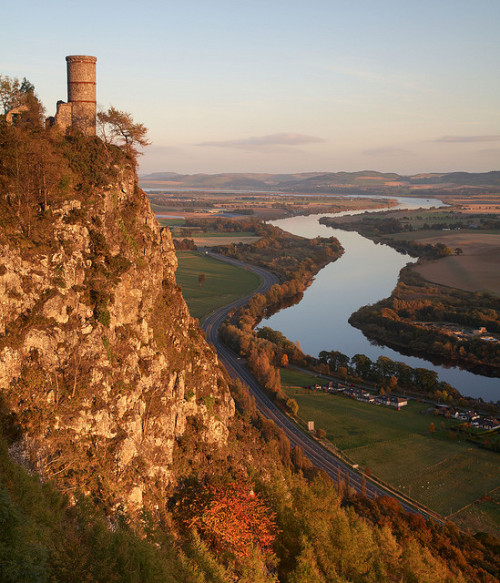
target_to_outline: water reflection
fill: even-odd
[[[401,254],[386,245],[378,245],[356,233],[327,227],[318,222],[321,217],[363,213],[363,211],[303,216],[273,221],[272,224],[292,233],[309,238],[336,236],[346,251],[338,261],[328,265],[318,273],[312,285],[306,290],[300,303],[280,311],[262,323],[285,334],[291,341],[299,341],[304,352],[317,356],[321,350],[338,350],[351,357],[357,353],[366,354],[372,361],[383,355],[414,367],[424,367],[438,372],[440,380],[448,382],[465,395],[496,401],[500,398],[500,379],[481,376],[454,367],[450,368],[435,365],[424,359],[406,356],[389,348],[372,343],[360,331],[348,323],[349,316],[363,305],[372,304],[390,295],[396,284],[400,269],[416,259]],[[445,206],[441,201],[434,199],[399,199],[399,205],[392,208],[413,209]]]

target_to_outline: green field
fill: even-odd
[[[390,408],[359,402],[341,395],[333,395],[297,388],[315,382],[315,377],[307,375],[297,378],[295,371],[282,370],[283,385],[287,395],[296,399],[299,406],[299,416],[305,421],[314,420],[316,428],[324,428],[330,441],[361,467],[370,469],[371,473],[430,508],[445,516],[453,515],[462,509],[465,514],[456,518],[464,527],[468,516],[474,515],[474,528],[487,530],[498,533],[499,503],[493,492],[500,487],[499,454],[481,449],[464,440],[460,441],[456,432],[449,431],[456,423],[431,414],[424,414],[429,405],[412,401],[399,412]],[[434,425],[434,432],[430,430],[431,421]]]
[[[221,237],[223,238],[246,237],[257,237],[255,233],[250,231],[248,232],[243,231],[239,232],[238,231],[230,232],[225,232],[212,231],[208,232],[199,232],[199,236],[203,238]]]
[[[257,275],[252,272],[195,252],[187,251],[177,252],[179,266],[176,275],[177,282],[182,288],[182,292],[192,316],[202,319],[213,310],[248,294],[258,288],[260,281]],[[200,287],[198,276],[205,273],[206,279]]]
[[[409,232],[407,231],[389,234],[385,234],[384,237],[396,240],[414,240],[414,241],[426,239],[430,239],[445,235],[449,235],[455,233],[462,235],[471,234],[477,235],[494,234],[498,234],[498,230],[476,230],[463,228],[458,231],[429,230],[413,231]]]
[[[359,402],[338,394],[334,395],[303,389],[289,389],[285,387],[286,393],[296,399],[300,407],[300,417],[306,420],[314,420],[317,427],[325,429],[328,437],[339,449],[347,451],[406,438],[411,434],[427,434],[432,441],[449,441],[448,427],[457,424],[453,421],[446,421],[443,417],[421,414],[429,406],[413,401],[409,401],[408,405],[400,411],[387,407]],[[430,422],[434,423],[435,433],[431,435]],[[443,421],[445,425],[445,430],[440,426]]]
[[[289,369],[281,368],[280,371],[281,383],[284,388],[304,387],[313,384],[319,384],[323,385],[326,382],[324,378],[318,377],[305,373],[293,369]]]
[[[401,491],[443,515],[447,516],[475,501],[499,486],[498,461],[497,454],[473,447],[469,448],[466,444],[433,439],[426,435],[410,434],[406,438],[347,451],[348,455],[363,467],[369,466],[377,476],[391,484]]]
[[[185,224],[185,219],[181,218],[167,218],[157,217],[157,221],[163,226],[173,227],[180,226],[184,226]]]
[[[474,531],[480,531],[489,532],[498,536],[500,521],[500,487],[495,492],[491,493],[468,506],[453,516],[453,521],[457,523],[460,527],[465,529],[469,528]]]

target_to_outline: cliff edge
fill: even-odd
[[[5,421],[16,435],[10,454],[71,495],[77,488],[112,509],[123,503],[128,511],[157,507],[165,490],[178,479],[172,463],[174,446],[191,421],[196,424],[198,440],[215,448],[226,443],[229,419],[234,415],[234,404],[214,351],[207,345],[196,322],[191,318],[175,280],[176,259],[169,231],[158,226],[144,192],[138,188],[135,167],[118,149],[109,150],[99,140],[78,135],[68,139],[21,134],[18,128],[3,128],[11,147],[17,160],[2,160],[0,259],[0,390]],[[34,153],[42,167],[41,179],[33,169],[28,185],[26,172]],[[15,169],[24,164],[21,176]]]

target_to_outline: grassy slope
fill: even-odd
[[[182,292],[192,316],[201,319],[213,310],[250,293],[259,286],[259,278],[254,273],[228,264],[198,253],[189,251],[177,252],[179,265],[176,275],[177,283],[182,286]],[[200,287],[198,279],[199,274],[206,274],[206,279]]]
[[[392,409],[358,402],[339,395],[331,395],[294,388],[286,388],[286,385],[311,384],[315,377],[302,375],[302,384],[295,374],[289,375],[288,371],[282,371],[282,378],[287,394],[298,401],[300,418],[315,421],[316,427],[326,429],[328,438],[354,461],[364,467],[369,467],[372,473],[431,508],[446,516],[472,504],[466,515],[475,517],[473,524],[478,528],[494,532],[496,519],[499,515],[498,494],[492,491],[499,489],[498,454],[473,447],[469,443],[456,441],[456,434],[446,430],[455,422],[444,420],[445,428],[440,425],[444,418],[421,414],[427,408],[423,403],[412,402],[404,409],[399,412]],[[429,430],[431,421],[435,427],[434,434]],[[487,492],[489,499],[479,502]]]

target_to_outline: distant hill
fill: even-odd
[[[208,188],[238,190],[252,189],[267,190],[269,186],[267,182],[268,179],[272,180],[273,175],[265,174],[201,174],[185,175],[169,172],[156,172],[139,178],[141,186],[148,185],[158,185],[158,187],[166,186],[188,188]]]
[[[414,184],[453,184],[461,186],[500,186],[500,171],[493,171],[485,173],[476,173],[458,172],[436,175],[422,175],[411,177],[411,182]]]
[[[291,174],[231,173],[211,174],[181,174],[173,172],[157,172],[141,176],[140,185],[144,188],[177,188],[182,189],[253,190],[265,192],[280,191],[284,192],[323,193],[339,192],[339,188],[348,192],[372,192],[390,189],[414,191],[422,187],[429,188],[454,190],[467,187],[482,188],[500,187],[500,170],[483,173],[470,173],[464,172],[419,174],[412,176],[404,176],[394,173],[383,173],[369,170],[356,172],[315,172]]]

